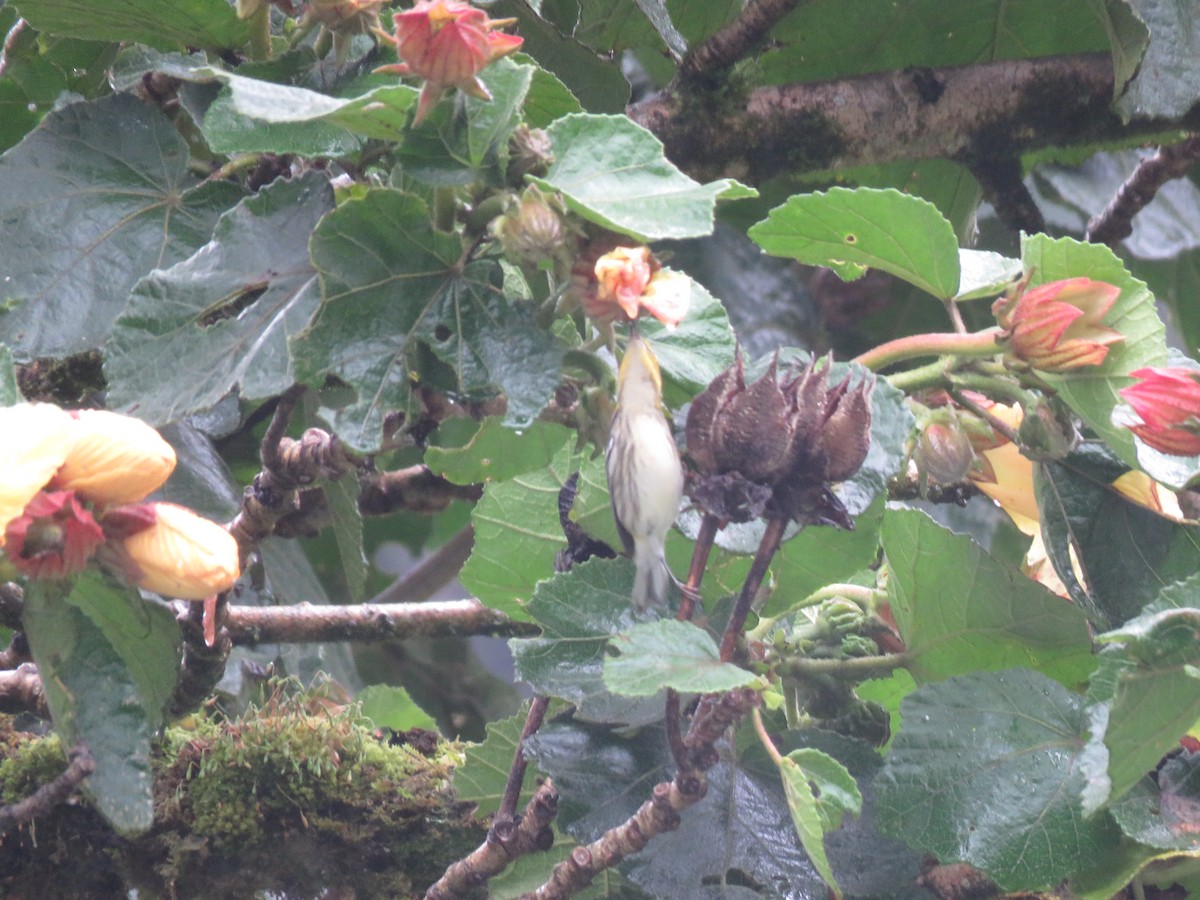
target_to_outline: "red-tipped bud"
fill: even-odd
[[[182,507],[166,503],[149,504],[155,514],[154,524],[126,538],[123,543],[125,553],[138,570],[137,586],[165,596],[191,600],[199,600],[230,589],[239,576],[239,558],[237,543],[225,528]]]
[[[5,532],[5,550],[9,559],[19,571],[31,578],[40,579],[63,578],[80,572],[105,538],[102,529],[72,491],[39,492],[27,506],[22,514],[8,523]]]
[[[1181,456],[1200,456],[1200,372],[1184,367],[1141,368],[1129,374],[1141,381],[1118,392],[1141,419],[1141,424],[1129,425],[1130,430],[1147,445],[1164,453]]]
[[[315,21],[331,32],[344,35],[365,34],[378,27],[380,11],[387,0],[309,0],[306,16],[308,21]]]
[[[421,0],[412,9],[394,15],[395,35],[383,36],[395,46],[402,63],[377,70],[420,76],[426,80],[414,119],[414,125],[420,124],[444,92],[451,87],[457,87],[481,99],[490,99],[491,95],[476,75],[493,61],[515,52],[522,44],[521,38],[493,30],[509,24],[514,20],[490,20],[485,12],[459,0]]]
[[[100,506],[133,502],[142,498],[162,486],[175,467],[177,455],[153,428],[137,419],[102,410],[81,410],[70,414],[76,422],[74,443],[50,484],[52,488],[77,491],[82,498]]]
[[[1121,291],[1117,286],[1081,277],[1049,283],[1029,291],[998,300],[993,306],[993,311],[1000,325],[1009,332],[1009,343],[1012,354],[1034,368],[1049,372],[1063,372],[1102,363],[1107,356],[1109,345],[1125,340],[1122,333],[1101,324],[1103,317],[1112,307]]]

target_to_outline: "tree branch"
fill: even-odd
[[[752,0],[742,11],[737,18],[708,38],[705,42],[688,53],[679,65],[678,76],[682,80],[694,79],[705,74],[714,74],[732,66],[758,44],[781,19],[798,6],[800,0]]]
[[[1154,155],[1141,161],[1106,208],[1089,221],[1084,240],[1113,246],[1132,234],[1132,218],[1152,201],[1162,186],[1168,181],[1184,176],[1200,156],[1200,135],[1193,135],[1178,144],[1160,148]]]
[[[730,175],[756,183],[783,172],[809,172],[910,159],[1015,156],[1023,151],[1055,145],[1071,145],[1145,134],[1169,125],[1200,126],[1200,109],[1192,109],[1181,123],[1139,118],[1125,124],[1110,109],[1113,87],[1112,62],[1106,53],[985,63],[966,67],[926,68],[868,75],[845,80],[758,88],[733,107],[715,103],[711,96],[679,85],[628,108],[628,115],[660,137],[671,160],[699,179]]]
[[[488,608],[475,599],[417,603],[371,604],[336,606],[304,603],[274,607],[229,606],[223,625],[234,645],[253,645],[261,643],[292,643],[458,637],[478,635],[527,636],[539,634],[538,626],[513,621],[502,613]]]
[[[50,718],[43,687],[35,664],[25,663],[12,670],[0,672],[0,713],[12,715],[23,712],[31,713],[43,719]]]
[[[80,743],[71,749],[67,768],[51,782],[42,786],[31,795],[18,803],[0,807],[0,834],[4,834],[37,817],[45,814],[68,797],[83,780],[95,770],[95,763],[86,746]]]

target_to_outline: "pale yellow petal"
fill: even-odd
[[[75,440],[75,423],[69,414],[53,404],[23,403],[0,409],[0,434],[5,437],[0,443],[0,547],[3,543],[3,528],[21,513],[36,493],[46,486],[65,459]]]

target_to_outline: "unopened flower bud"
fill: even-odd
[[[513,132],[509,140],[509,159],[506,169],[505,177],[509,184],[518,185],[522,184],[526,175],[543,176],[548,172],[555,159],[550,138],[544,130],[531,128],[522,122]]]
[[[563,245],[568,233],[557,198],[545,196],[536,186],[531,186],[524,192],[511,210],[493,221],[491,225],[492,234],[498,239],[507,257],[515,262],[534,266],[550,261],[563,252]]]
[[[1036,369],[1058,373],[1103,363],[1110,345],[1124,341],[1123,333],[1101,325],[1103,317],[1112,307],[1121,291],[1117,286],[1081,277],[1053,282],[997,301],[992,308],[999,324],[1007,331],[1012,354]]]
[[[381,35],[394,45],[402,62],[375,70],[414,75],[425,79],[413,125],[419,125],[448,88],[457,87],[480,99],[490,100],[491,94],[477,75],[487,65],[516,51],[522,44],[521,38],[493,30],[513,23],[515,19],[491,20],[484,11],[459,0],[419,0],[412,9],[394,14],[395,35]]]
[[[309,0],[306,15],[306,22],[317,22],[329,31],[341,35],[365,34],[379,26],[380,11],[387,0]]]
[[[80,572],[105,538],[104,533],[91,514],[79,501],[73,491],[42,492],[38,493],[28,504],[22,514],[8,523],[5,532],[5,552],[12,564],[21,572],[31,578],[46,579],[66,577]]]
[[[156,515],[154,524],[126,538],[122,548],[138,569],[137,586],[165,596],[191,600],[199,600],[230,589],[239,577],[239,557],[237,543],[225,528],[182,507],[166,503],[149,504]]]
[[[849,599],[838,597],[825,604],[821,609],[818,616],[818,621],[832,636],[841,637],[857,630],[863,626],[866,620],[866,616],[861,607]]]
[[[1129,404],[1142,423],[1128,425],[1129,429],[1148,446],[1167,454],[1182,456],[1200,456],[1200,372],[1186,367],[1149,367],[1130,372],[1131,376],[1140,380],[1135,384],[1119,391],[1120,396]]]
[[[967,476],[975,460],[975,455],[969,436],[954,422],[932,422],[920,433],[914,453],[919,472],[936,482],[949,485],[962,481]]]
[[[52,488],[77,491],[82,498],[98,505],[122,504],[142,499],[166,481],[176,465],[176,453],[152,427],[137,419],[102,410],[81,410],[70,414],[76,422],[74,443],[51,482]]]
[[[1038,459],[1062,459],[1073,449],[1078,440],[1078,435],[1073,420],[1059,412],[1047,401],[1043,399],[1031,408],[1026,410],[1019,427],[1018,434],[1023,445]]]

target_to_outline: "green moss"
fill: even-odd
[[[353,706],[335,706],[325,697],[277,687],[265,704],[234,721],[201,717],[166,731],[155,756],[155,826],[149,834],[130,842],[115,837],[101,818],[83,803],[58,808],[46,821],[35,822],[17,839],[0,844],[0,895],[21,896],[24,888],[43,883],[51,872],[80,896],[103,895],[114,884],[155,896],[248,897],[263,891],[290,898],[318,897],[331,890],[348,889],[360,896],[416,896],[447,867],[479,844],[485,831],[448,792],[448,778],[462,754],[456,745],[442,742],[427,756],[406,745],[392,746],[375,735]],[[65,763],[57,739],[19,735],[0,717],[0,788],[7,802],[22,798],[61,771]],[[64,880],[61,869],[87,859],[89,881]],[[71,852],[53,859],[47,832]]]

